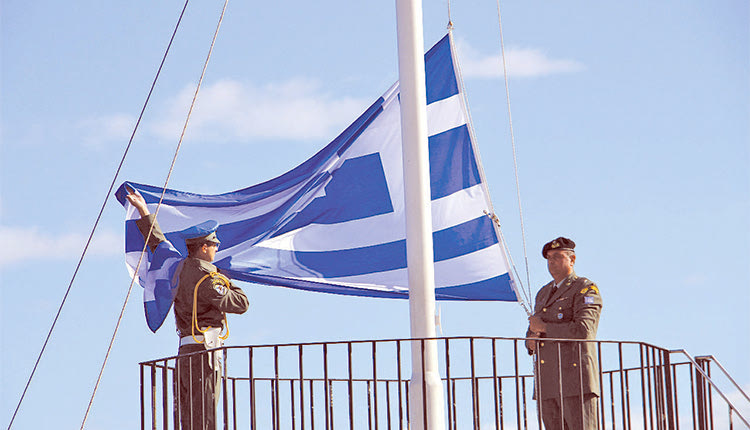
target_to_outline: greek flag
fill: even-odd
[[[201,195],[167,189],[157,218],[169,241],[147,255],[137,277],[143,289],[148,326],[155,331],[169,312],[174,294],[176,265],[187,252],[177,232],[207,220],[216,220],[220,225],[216,233],[221,243],[214,264],[230,278],[256,283],[329,293],[384,298],[408,298],[399,93],[398,82],[326,147],[294,169],[272,180],[237,191],[216,195]],[[436,300],[518,300],[498,230],[487,214],[492,211],[457,72],[449,33],[425,54]],[[139,216],[126,200],[125,184],[141,192],[153,213],[163,189],[126,181],[115,194],[126,209],[126,262],[133,276],[144,241],[134,222]]]

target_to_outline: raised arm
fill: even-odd
[[[147,217],[150,213],[144,198],[138,191],[126,185],[126,187],[128,194],[125,196],[129,203],[135,207],[138,211],[141,217]]]

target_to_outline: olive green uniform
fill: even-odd
[[[574,342],[534,341],[527,340],[527,346],[531,355],[533,343],[537,343],[536,371],[538,387],[537,399],[541,402],[541,413],[547,430],[578,429],[597,429],[596,406],[596,398],[600,395],[598,362],[595,342]],[[554,281],[541,288],[535,299],[534,314],[540,317],[546,325],[546,333],[542,334],[542,338],[571,339],[595,339],[603,302],[597,286],[591,281],[572,273],[560,285],[555,292]],[[531,331],[527,330],[526,337],[536,337]]]
[[[186,257],[180,264],[177,270],[179,281],[174,302],[174,311],[177,330],[180,337],[179,356],[222,346],[222,341],[217,336],[219,331],[225,328],[223,323],[226,312],[242,314],[249,308],[249,300],[242,290],[230,282],[228,286],[221,281],[216,266],[207,261],[192,257]],[[178,360],[179,401],[182,430],[196,428],[215,429],[215,405],[217,398],[215,391],[220,365],[218,353],[196,354]],[[152,251],[166,239],[153,214],[135,221],[144,238],[153,224],[153,229],[148,244]],[[193,328],[193,308],[195,304],[197,328]],[[204,330],[211,329],[204,336],[198,329]]]

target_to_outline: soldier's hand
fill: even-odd
[[[546,325],[541,318],[535,315],[529,316],[529,329],[533,332],[540,334],[546,332]]]
[[[146,204],[145,200],[141,194],[136,190],[126,185],[126,189],[128,192],[126,198],[130,204],[134,206],[142,217],[149,215],[149,211]]]

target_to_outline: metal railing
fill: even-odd
[[[215,413],[217,428],[232,429],[312,430],[355,429],[391,430],[409,428],[409,379],[411,375],[410,347],[423,348],[427,339],[392,339],[230,347],[213,350],[224,361],[216,384]],[[709,430],[747,428],[750,399],[735,382],[733,389],[740,395],[724,392],[711,378],[710,362],[716,363],[728,378],[728,373],[711,357],[692,358],[683,351],[671,351],[640,342],[576,341],[579,351],[583,342],[594,343],[600,391],[596,404],[598,428],[602,430],[688,429]],[[523,338],[477,337],[437,338],[444,393],[446,426],[449,430],[470,429],[523,430],[544,428],[535,399],[534,361],[527,353]],[[176,370],[177,356],[141,363],[141,429],[179,429],[180,412],[179,376]],[[208,361],[207,351],[179,358]],[[555,340],[558,350],[568,340]],[[743,395],[748,404],[736,404]]]

